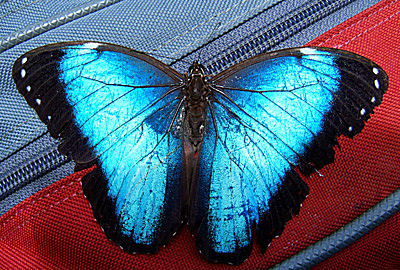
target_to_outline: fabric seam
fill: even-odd
[[[317,46],[321,46],[351,28],[358,24],[363,22],[368,19],[372,16],[392,5],[399,1],[400,0],[395,0],[377,10],[371,13],[367,16],[355,22],[343,29],[339,31],[339,32],[332,35],[325,40],[319,43]],[[371,27],[362,33],[363,34],[371,30],[390,18],[398,14],[400,12],[396,12],[387,18],[383,21],[372,27]],[[346,45],[348,44],[356,38],[357,38],[359,34],[354,37],[346,42],[340,45],[337,46],[340,46]]]
[[[90,4],[83,7],[81,6],[77,8],[60,13],[54,16],[49,18],[44,22],[34,25],[30,28],[26,29],[21,29],[9,35],[4,38],[0,39],[0,53],[34,37],[72,21],[90,14],[119,2],[123,0],[103,0],[96,3]]]
[[[62,186],[43,195],[25,205],[15,213],[11,216],[6,219],[1,225],[0,223],[0,228],[4,227],[6,225],[10,222],[20,213],[24,210],[26,210],[28,207],[33,205],[43,199],[47,198],[51,195],[56,193],[61,190],[72,185],[81,180],[81,177],[78,178],[78,179],[63,185]]]
[[[4,240],[17,231],[22,228],[28,223],[32,220],[44,213],[48,211],[52,208],[78,195],[83,193],[83,191],[82,190],[75,193],[68,197],[63,198],[62,200],[58,201],[53,204],[49,205],[50,206],[37,213],[30,218],[26,220],[15,228],[15,229],[0,238],[2,240]]]

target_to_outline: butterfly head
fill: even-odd
[[[197,103],[203,101],[206,93],[206,88],[207,83],[206,80],[207,76],[205,74],[205,67],[197,62],[198,61],[194,61],[192,65],[189,68],[189,73],[186,78],[187,98]]]
[[[205,67],[201,64],[200,64],[196,61],[194,61],[192,65],[189,68],[189,78],[192,77],[204,77],[205,75]]]

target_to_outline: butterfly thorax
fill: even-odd
[[[184,93],[185,95],[185,107],[186,115],[185,120],[186,134],[195,152],[197,152],[203,139],[204,132],[206,120],[207,98],[210,92],[204,71],[204,67],[195,61],[189,69],[189,73],[186,78]]]

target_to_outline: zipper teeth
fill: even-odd
[[[13,173],[9,175],[0,181],[0,200],[1,200],[17,189],[35,180],[41,176],[59,167],[69,161],[69,159],[58,152],[58,150],[54,150],[50,152],[31,162],[27,165],[19,169]]]
[[[220,53],[218,57],[208,61],[210,63],[206,65],[210,74],[216,74],[231,65],[242,61],[250,56],[268,51],[282,42],[298,33],[304,29],[341,8],[355,1],[353,0],[321,0],[305,5],[301,10],[295,10],[291,15],[290,13],[286,15],[281,19],[275,21],[266,26],[264,29],[252,34],[241,40],[238,45],[228,51]]]

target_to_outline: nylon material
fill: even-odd
[[[0,7],[0,39],[12,34],[14,32],[29,25],[42,21],[50,17],[77,7],[93,2],[97,2],[99,1],[87,0],[75,0],[66,2],[50,0],[23,0],[21,1],[5,1]]]
[[[0,124],[0,161],[6,158],[16,150],[25,144],[31,141],[45,131],[46,127],[43,125],[34,112],[26,103],[24,99],[16,90],[11,91],[11,89],[15,89],[15,85],[12,80],[11,75],[12,64],[15,60],[15,56],[10,52],[5,52],[0,55],[0,76],[1,80],[0,95],[0,113],[1,117]]]
[[[56,141],[48,135],[45,136],[25,147],[20,150],[18,155],[15,155],[6,159],[0,163],[0,168],[2,168],[0,175],[0,179],[4,178],[9,174],[21,167],[21,164],[26,164],[47,152],[56,149],[57,145]]]
[[[345,252],[355,244],[356,246],[358,241],[365,241],[365,235],[367,238],[369,234],[384,224],[392,216],[399,212],[400,208],[400,189],[398,189],[359,216],[327,237],[323,238],[318,242],[310,246],[286,260],[274,268],[277,269],[285,269],[291,265],[295,265],[299,268],[306,268],[308,269],[316,265],[324,265],[326,261],[332,260],[332,254],[336,254],[333,258],[339,254]],[[385,241],[390,241],[388,236]],[[365,259],[363,254],[362,259]]]
[[[165,201],[166,181],[170,169],[168,165],[172,162],[179,164],[181,152],[180,140],[171,136],[164,136],[169,126],[178,104],[176,98],[177,92],[162,99],[156,106],[148,107],[167,92],[168,88],[136,88],[114,85],[155,85],[172,83],[172,79],[153,66],[141,60],[116,52],[105,52],[99,53],[91,49],[65,49],[66,54],[60,63],[61,79],[66,85],[67,98],[74,106],[76,121],[99,157],[102,169],[108,180],[109,189],[108,194],[116,202],[116,214],[119,218],[122,233],[133,238],[136,243],[149,244],[156,240],[156,230],[159,225]],[[179,176],[174,175],[176,181]]]
[[[212,66],[218,71],[224,70],[219,64],[217,60],[222,58],[217,56],[225,55],[229,65],[257,54],[276,49],[302,46],[312,38],[316,37],[340,23],[378,2],[378,0],[360,0],[358,1],[342,1],[339,9],[334,10],[334,12],[326,17],[322,17],[318,18],[314,12],[308,12],[304,20],[308,22],[306,28],[299,27],[299,22],[290,27],[291,32],[287,29],[283,33],[278,31],[276,27],[292,24],[295,18],[294,14],[300,10],[303,5],[310,4],[310,1],[282,1],[272,6],[256,16],[221,36],[185,57],[185,62],[181,62],[174,63],[173,67],[179,70],[186,70],[193,61],[198,59],[201,54],[202,64],[208,67]],[[277,24],[277,18],[286,18],[285,22]],[[256,44],[260,45],[255,47]]]
[[[176,57],[192,50],[208,40],[209,35],[218,23],[222,21],[223,25],[212,36],[217,36],[268,7],[278,1],[268,0],[261,2],[254,0],[244,0],[240,1],[234,0],[220,2],[214,1],[202,2],[176,0],[167,2],[129,1],[123,1],[59,27],[55,30],[41,34],[39,40],[48,40],[43,43],[71,40],[91,40],[106,41],[127,46],[140,51],[150,52],[154,50],[155,55],[169,55],[177,51],[181,51]],[[120,26],[112,31],[107,30],[110,25]],[[164,62],[170,62],[170,59],[163,59]],[[202,12],[207,9],[207,13]]]
[[[255,55],[269,51],[283,41],[326,16],[333,13],[338,9],[349,4],[352,0],[344,0],[340,1],[330,0],[317,0],[302,3],[296,9],[292,6],[288,7],[287,12],[279,16],[272,16],[275,20],[269,24],[262,23],[262,28],[251,32],[250,34],[246,33],[246,37],[236,42],[235,46],[231,46],[222,52],[218,47],[218,56],[207,63],[207,67],[212,74],[216,74],[217,72],[227,68],[233,63],[237,63]]]
[[[28,183],[9,195],[7,197],[0,201],[0,216],[4,214],[9,210],[16,205],[21,202],[21,198],[26,198],[30,197],[30,195],[35,193],[43,189],[52,184],[60,179],[62,179],[65,175],[69,175],[73,173],[74,162],[70,162],[64,165],[63,165],[57,170],[52,171],[41,177],[35,181]]]
[[[313,39],[321,35],[328,30],[333,28],[348,19],[354,16],[379,2],[381,0],[356,0],[358,1],[353,1],[347,5],[335,11],[335,12],[324,18],[319,19],[318,22],[311,25],[292,36],[289,37],[285,40],[273,47],[273,49],[280,49],[292,47],[296,47],[301,46]]]

